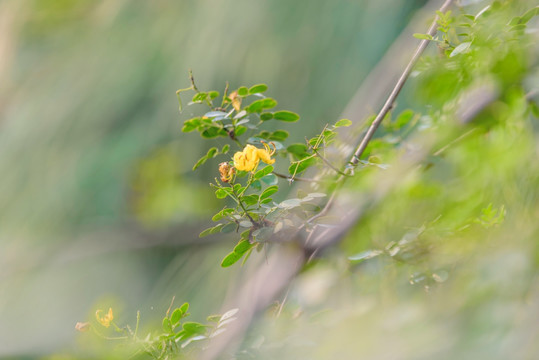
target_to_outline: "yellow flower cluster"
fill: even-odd
[[[108,328],[113,319],[113,313],[111,308],[110,307],[108,313],[103,316],[101,316],[101,312],[102,314],[103,310],[97,310],[96,313],[96,318],[99,323],[105,327],[107,327]]]
[[[267,143],[264,143],[264,149],[259,149],[252,145],[246,145],[243,151],[235,153],[233,158],[235,169],[242,171],[251,171],[256,170],[260,160],[267,164],[272,164],[276,161],[270,157],[275,153],[275,148],[271,149]]]

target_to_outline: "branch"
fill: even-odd
[[[393,107],[395,102],[410,74],[413,68],[426,48],[430,40],[421,40],[412,57],[405,68],[380,111],[375,118],[348,163],[355,167],[358,165],[360,159],[372,137],[386,115]],[[330,198],[320,213],[319,213],[307,220],[309,223],[326,213],[332,205],[335,198],[334,194],[338,190],[338,186],[334,188],[334,190]],[[426,34],[433,36],[437,33],[437,22],[439,17],[437,14]],[[451,5],[454,0],[446,0],[439,10],[442,13],[446,11]],[[345,176],[341,175],[337,178],[336,183],[342,183]]]
[[[408,78],[413,68],[426,48],[430,40],[421,40],[421,41],[412,58],[401,75],[382,108],[367,131],[349,162],[356,167],[360,159],[368,144],[372,138],[375,132],[389,111],[393,108],[395,101]],[[439,18],[437,14],[434,20],[428,30],[426,34],[433,36],[437,33],[437,22]],[[443,13],[451,6],[453,0],[446,0],[439,11]]]

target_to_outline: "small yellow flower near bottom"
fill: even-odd
[[[105,314],[102,318],[100,314],[104,311],[102,310],[97,310],[96,313],[96,318],[99,323],[105,327],[107,327],[108,328],[113,319],[113,315],[112,308],[109,308],[109,310],[107,314]]]

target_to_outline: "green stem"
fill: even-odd
[[[96,329],[92,325],[92,329],[95,334],[100,337],[106,340],[125,340],[129,338],[125,336],[121,337],[109,337],[102,334]]]
[[[241,202],[241,197],[248,187],[250,186],[252,175],[251,175],[249,180],[247,184],[246,185],[245,189],[241,194],[237,194],[234,188],[234,186],[232,186],[232,191],[235,196],[236,196],[238,204],[242,209],[251,222],[255,227],[260,227],[260,224],[252,218],[252,217],[248,212],[245,207],[242,201]]]

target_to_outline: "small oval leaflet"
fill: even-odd
[[[269,187],[265,190],[263,192],[260,196],[260,199],[264,199],[267,198],[272,195],[278,191],[278,186],[274,185]]]
[[[220,322],[221,322],[228,319],[232,317],[236,314],[237,314],[239,310],[238,308],[234,308],[224,313],[221,317],[219,321]]]
[[[276,120],[288,122],[294,122],[299,120],[300,116],[299,115],[295,113],[290,111],[282,110],[283,111],[278,111],[273,113],[273,118]]]
[[[347,127],[351,125],[352,125],[352,121],[348,119],[341,119],[335,123],[334,127]]]
[[[252,86],[249,90],[249,94],[262,93],[266,91],[267,91],[268,87],[266,84],[259,84]]]

